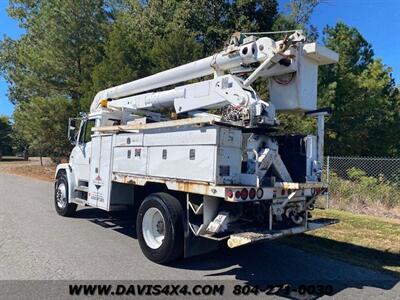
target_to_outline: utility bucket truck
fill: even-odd
[[[72,216],[79,205],[94,207],[108,211],[130,208],[135,219],[138,240],[145,257],[158,263],[166,263],[182,256],[188,257],[214,250],[223,242],[231,248],[317,229],[338,222],[332,219],[312,219],[311,213],[316,197],[328,189],[321,179],[323,156],[325,110],[317,110],[317,88],[318,66],[337,62],[338,54],[315,43],[306,43],[302,31],[293,31],[277,42],[266,36],[258,38],[254,35],[235,33],[224,50],[209,57],[98,92],[94,99],[89,114],[82,117],[80,126],[75,125],[76,119],[70,119],[69,136],[74,145],[69,162],[58,166],[55,177],[55,209],[60,216]],[[302,113],[317,119],[317,135],[283,135],[278,132],[279,122],[275,112]],[[269,99],[263,99],[251,85],[257,80],[267,80]],[[159,112],[175,110],[169,116]]]

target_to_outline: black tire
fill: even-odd
[[[151,261],[161,264],[165,264],[177,259],[183,255],[183,243],[184,239],[183,224],[183,210],[181,205],[177,199],[166,193],[155,193],[146,197],[139,208],[136,223],[136,227],[137,235],[140,247],[144,255]],[[156,250],[148,246],[143,235],[143,218],[146,212],[153,207],[158,209],[164,220],[164,238],[160,246]]]
[[[54,203],[56,211],[59,215],[66,217],[68,217],[72,216],[75,212],[77,208],[77,204],[68,202],[69,195],[68,192],[68,180],[65,174],[66,173],[59,173],[57,177],[55,185]],[[58,197],[61,197],[58,194],[59,187],[62,183],[65,187],[65,195],[66,199],[65,200],[66,202],[64,206],[59,205],[58,201]]]

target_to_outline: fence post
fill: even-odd
[[[328,190],[326,194],[326,208],[329,208],[329,193],[330,195],[329,182],[330,178],[329,177],[330,173],[329,175],[330,169],[330,158],[328,154],[326,162],[326,179],[328,186]]]

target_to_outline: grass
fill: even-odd
[[[354,168],[347,170],[347,179],[343,179],[332,172],[330,176],[330,182],[329,186],[330,194],[330,205],[332,208],[370,215],[382,216],[396,218],[400,219],[400,174],[394,174],[389,181],[382,176],[375,177],[367,176],[364,171]]]
[[[340,223],[318,230],[307,233],[302,235],[294,236],[284,239],[284,242],[306,251],[317,254],[324,255],[353,264],[372,269],[388,273],[400,279],[400,220],[354,214],[349,212],[330,209],[326,210],[316,209],[312,215],[316,218],[323,217],[340,219]]]
[[[36,179],[48,181],[52,181],[54,177],[55,165],[51,163],[49,159],[44,159],[45,164],[42,167],[39,162],[39,158],[30,158],[29,161],[25,161],[19,158],[11,157],[2,158],[4,159],[0,163],[0,172],[18,175],[31,177]]]

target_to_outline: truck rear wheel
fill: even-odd
[[[75,213],[77,206],[77,204],[68,202],[68,180],[65,174],[63,173],[62,173],[57,176],[55,187],[55,208],[57,213],[62,216],[66,217],[71,216]]]
[[[144,255],[149,259],[157,263],[164,264],[172,261],[183,255],[183,210],[178,200],[172,196],[166,193],[156,193],[147,196],[139,208],[137,218],[136,227],[139,244]]]

